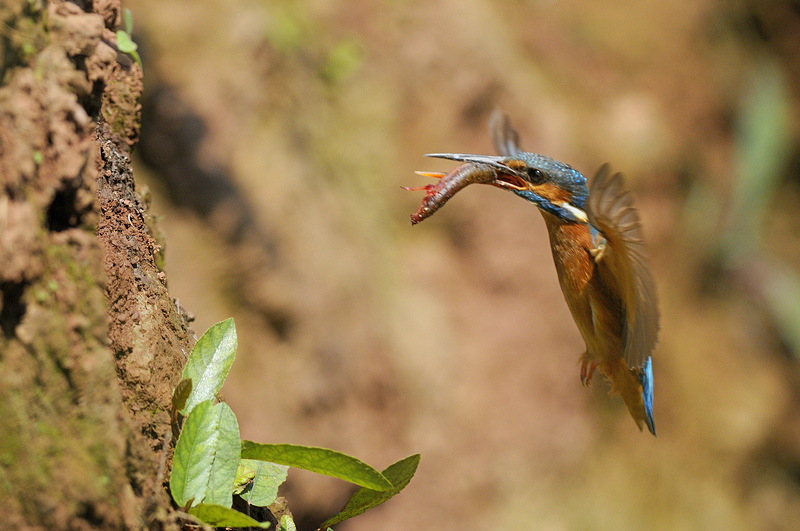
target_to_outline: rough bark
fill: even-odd
[[[0,423],[0,511],[3,527],[22,529],[114,529],[175,527],[169,515],[169,499],[162,485],[169,463],[169,408],[171,389],[179,381],[182,364],[194,340],[184,315],[169,296],[164,273],[159,269],[160,247],[146,203],[136,189],[128,152],[137,139],[142,74],[138,65],[115,49],[115,30],[120,20],[119,1],[109,0],[76,4],[13,0],[0,6],[2,64],[0,68]]]

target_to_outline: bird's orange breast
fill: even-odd
[[[576,223],[563,223],[553,215],[542,212],[548,229],[554,261],[564,294],[568,298],[582,294],[593,275],[595,264],[593,259],[589,252],[592,247],[591,235],[587,225]]]

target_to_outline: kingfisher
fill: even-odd
[[[462,162],[459,167],[447,174],[426,172],[416,173],[441,179],[438,184],[406,189],[428,191],[419,209],[411,218],[414,224],[431,215],[459,190],[472,183],[488,184],[510,191],[538,207],[547,228],[555,266],[564,298],[585,343],[587,350],[580,356],[582,385],[588,387],[596,370],[605,375],[610,383],[612,394],[620,394],[640,430],[645,426],[656,436],[653,414],[653,375],[651,354],[657,342],[659,315],[654,281],[650,271],[642,235],[641,224],[630,193],[624,190],[621,173],[611,173],[607,163],[601,167],[589,186],[585,177],[571,166],[543,155],[523,151],[519,146],[519,135],[512,127],[506,114],[495,110],[490,123],[490,132],[499,156],[451,153],[434,153],[425,156]]]

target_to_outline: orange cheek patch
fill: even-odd
[[[532,186],[532,191],[551,202],[557,204],[564,202],[569,202],[571,198],[571,194],[567,191],[551,183],[542,183],[544,184]]]

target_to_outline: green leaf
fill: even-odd
[[[732,251],[734,260],[749,257],[756,251],[758,244],[764,233],[764,225],[788,164],[792,145],[791,92],[780,62],[763,57],[751,73],[742,107],[737,118],[737,148],[734,160],[734,177],[728,209],[733,223],[731,240],[735,241]]]
[[[192,381],[190,378],[182,379],[175,388],[172,397],[172,410],[179,411],[183,410],[190,395],[193,387]]]
[[[204,501],[230,506],[232,499],[232,489],[238,463],[240,443],[238,426],[234,414],[226,404],[222,403],[214,405],[210,400],[199,403],[191,412],[185,422],[177,443],[173,460],[173,467],[170,477],[170,490],[173,498],[178,506],[184,506],[191,500],[194,505]]]
[[[230,508],[218,505],[208,504],[200,504],[190,509],[188,513],[208,524],[217,527],[229,527],[234,528],[257,527],[266,529],[270,526],[270,522],[259,522],[245,514]]]
[[[128,7],[123,10],[123,20],[125,29],[128,34],[133,34],[133,16],[131,11]]]
[[[238,423],[235,414],[225,402],[213,405],[213,409],[218,419],[218,429],[219,437],[210,472],[209,482],[203,502],[228,507],[232,506],[232,491],[240,456],[241,441]]]
[[[319,528],[325,528],[359,515],[372,508],[383,503],[397,494],[406,487],[415,474],[420,458],[420,454],[415,454],[393,464],[383,471],[383,475],[392,482],[393,486],[390,490],[378,491],[365,488],[359,489],[351,498],[339,513],[323,523]]]
[[[309,31],[307,27],[309,23],[304,11],[298,9],[296,13],[291,13],[286,9],[279,8],[273,19],[267,37],[272,45],[280,51],[285,52],[289,52],[299,49],[307,40]]]
[[[117,48],[120,52],[130,54],[139,66],[141,69],[142,65],[141,60],[137,51],[138,46],[131,38],[128,32],[120,30],[116,31],[117,41]]]
[[[233,488],[233,495],[240,495],[253,481],[257,472],[251,467],[249,465],[250,460],[240,460],[235,477]]]
[[[206,401],[197,405],[189,415],[186,420],[177,442],[173,460],[173,466],[170,477],[170,489],[173,499],[178,506],[183,507],[190,500],[194,499],[196,503],[200,503],[204,497],[214,457],[214,453],[218,437],[218,432],[216,422],[212,422],[213,414],[211,401]]]
[[[339,82],[348,78],[360,68],[364,61],[363,47],[358,41],[351,39],[344,39],[338,43],[331,51],[326,61],[322,71],[323,76],[329,81],[334,82]]]
[[[281,517],[279,524],[279,531],[296,531],[296,526],[291,515],[286,514]]]
[[[237,347],[237,338],[233,319],[229,318],[210,327],[195,345],[188,359],[183,372],[183,378],[191,378],[193,382],[193,388],[182,414],[186,415],[199,403],[206,400],[213,400],[222,386],[233,363]]]
[[[116,34],[117,38],[117,47],[120,52],[127,53],[131,53],[135,52],[138,48],[137,44],[133,41],[128,33],[119,29]]]
[[[261,460],[242,459],[240,463],[238,473],[244,473],[244,476],[249,478],[249,484],[242,489],[241,497],[250,504],[261,507],[267,506],[274,502],[277,496],[279,486],[287,479],[288,466],[273,463]]]
[[[766,305],[773,317],[774,322],[782,338],[789,349],[793,352],[796,357],[800,358],[800,310],[800,276],[790,267],[774,261],[764,263],[763,290]]]
[[[285,444],[261,444],[250,441],[243,441],[241,458],[246,459],[256,459],[303,469],[345,480],[363,487],[381,491],[389,490],[393,487],[392,483],[376,470],[365,463],[353,457],[329,449]]]

